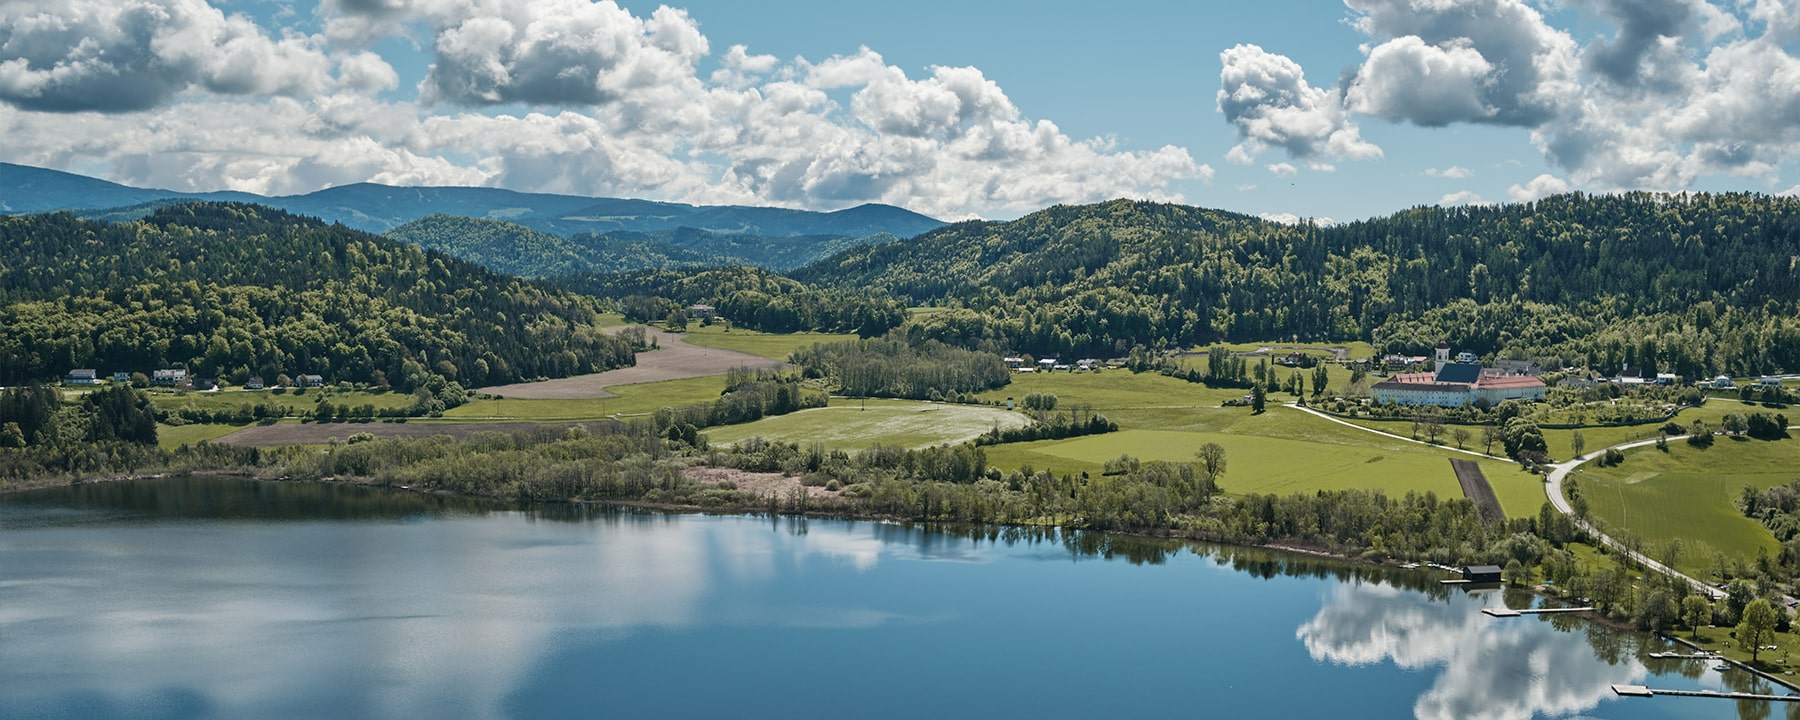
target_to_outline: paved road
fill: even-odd
[[[1622,543],[1605,534],[1591,524],[1576,516],[1563,491],[1563,485],[1568,476],[1581,465],[1603,454],[1609,449],[1622,451],[1657,443],[1655,439],[1625,443],[1598,450],[1551,466],[1545,485],[1547,496],[1554,507],[1599,541],[1650,569],[1679,577],[1710,598],[1716,600],[1724,597],[1725,592],[1702,581],[1669,568],[1649,557],[1625,547]],[[1391,438],[1423,444],[1429,443],[1351,423],[1307,407],[1289,406],[1333,422]],[[1475,452],[1440,446],[1435,447],[1501,460],[1509,459]],[[1669,442],[1685,440],[1688,435],[1668,437]],[[1787,428],[1791,430],[1800,430],[1800,424]]]
[[[1619,444],[1577,457],[1551,466],[1545,485],[1547,496],[1553,507],[1569,518],[1578,526],[1601,542],[1650,569],[1683,579],[1711,599],[1718,600],[1725,596],[1724,591],[1669,567],[1643,554],[1630,549],[1581,518],[1577,517],[1563,490],[1564,480],[1581,465],[1604,454],[1608,450],[1626,450],[1655,444],[1658,440],[1650,439]],[[1685,440],[1689,435],[1668,437],[1670,442]]]
[[[1603,454],[1609,449],[1621,451],[1656,444],[1655,439],[1624,443],[1606,448],[1554,465],[1547,477],[1546,490],[1549,499],[1553,506],[1600,541],[1649,568],[1682,578],[1709,597],[1716,600],[1724,597],[1725,593],[1721,590],[1666,566],[1640,553],[1632,551],[1576,516],[1563,491],[1563,485],[1568,476],[1581,465]],[[1690,436],[1669,436],[1668,441],[1672,442],[1684,440]],[[1800,426],[1789,426],[1789,430],[1800,430]],[[1793,598],[1786,598],[1790,603]]]

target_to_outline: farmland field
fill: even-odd
[[[857,338],[852,334],[806,333],[790,334],[771,334],[741,329],[725,330],[722,326],[704,327],[695,326],[681,338],[691,345],[735,351],[784,362],[793,351],[819,343],[834,342]]]
[[[995,426],[1016,427],[1025,425],[1029,420],[1022,414],[991,407],[919,402],[870,400],[865,407],[861,401],[838,399],[832,407],[811,409],[745,424],[713,428],[705,433],[714,444],[731,444],[752,437],[796,442],[804,446],[817,441],[832,449],[857,450],[879,443],[914,448],[969,440]]]
[[[1760,548],[1774,554],[1780,549],[1772,535],[1758,522],[1742,516],[1733,503],[1742,487],[1768,488],[1800,477],[1800,440],[1775,441],[1719,438],[1711,448],[1699,449],[1682,442],[1671,442],[1666,453],[1651,446],[1628,451],[1622,464],[1607,469],[1588,464],[1573,476],[1589,503],[1591,515],[1613,528],[1633,531],[1653,548],[1679,536],[1689,548],[1678,560],[1678,569],[1700,577],[1708,574],[1713,550],[1734,558],[1753,559]]]

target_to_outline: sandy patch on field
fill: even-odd
[[[520,399],[584,399],[617,397],[605,387],[719,375],[735,368],[774,369],[789,367],[784,363],[746,353],[687,344],[679,334],[649,329],[648,336],[656,338],[659,349],[637,353],[635,366],[598,373],[529,383],[521,383],[480,388],[479,392]],[[608,328],[607,332],[615,332],[623,328]]]
[[[504,433],[541,428],[565,428],[570,425],[523,422],[505,423],[326,423],[282,424],[248,427],[210,442],[232,445],[266,447],[308,444],[325,444],[334,440],[343,441],[358,433],[369,433],[379,439],[449,435],[459,439],[476,432],[500,432]]]
[[[730,468],[699,466],[690,466],[682,471],[684,476],[696,482],[715,485],[723,481],[735,483],[737,489],[763,497],[773,494],[776,498],[785,501],[794,488],[803,487],[798,478],[777,473],[752,472]],[[836,499],[840,493],[827,490],[823,487],[806,487],[809,497],[816,499]]]

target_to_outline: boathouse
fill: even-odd
[[[1462,571],[1463,579],[1469,583],[1498,583],[1502,581],[1502,570],[1499,566],[1491,565],[1466,566]]]

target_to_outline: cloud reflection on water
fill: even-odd
[[[1324,607],[1295,632],[1315,660],[1347,665],[1365,665],[1390,661],[1408,670],[1442,669],[1431,686],[1414,704],[1414,716],[1420,720],[1527,720],[1538,715],[1559,717],[1587,711],[1611,696],[1611,684],[1639,684],[1649,674],[1644,665],[1628,654],[1617,663],[1601,662],[1583,633],[1558,631],[1546,617],[1498,619],[1482,614],[1480,608],[1502,605],[1499,592],[1445,601],[1380,584],[1357,582],[1336,585]]]
[[[757,522],[709,522],[638,516],[575,522],[495,522],[470,516],[415,524],[276,523],[252,526],[201,523],[109,528],[49,528],[12,534],[0,546],[13,575],[0,594],[0,668],[0,715],[63,706],[78,695],[94,699],[98,717],[133,715],[106,709],[141,707],[177,690],[223,717],[318,717],[347,708],[372,716],[497,715],[502,700],[548,649],[570,638],[709,624],[848,628],[917,621],[876,607],[823,607],[809,613],[738,601],[734,594],[765,585],[793,566],[820,561],[867,573],[889,555],[912,556],[916,549],[881,538],[878,526],[834,524],[771,529]]]

